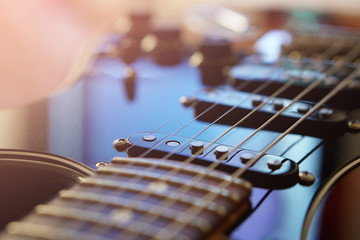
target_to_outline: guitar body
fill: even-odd
[[[1,210],[1,218],[0,225],[2,229],[8,223],[23,217],[27,214],[38,204],[48,201],[59,191],[70,187],[79,181],[81,177],[87,177],[93,173],[92,169],[78,162],[55,155],[26,151],[2,149],[0,152],[0,184],[1,198],[0,202]]]
[[[154,131],[176,115],[175,120],[164,125],[157,132],[171,134],[195,118],[191,108],[186,108],[180,104],[179,99],[183,96],[191,96],[204,87],[199,71],[188,63],[187,57],[174,66],[159,66],[148,56],[142,56],[132,64],[137,74],[134,99],[127,98],[127,88],[123,81],[125,64],[117,58],[101,55],[97,60],[92,70],[71,88],[47,99],[20,108],[3,110],[0,114],[0,148],[51,153],[67,157],[93,168],[97,162],[110,162],[114,156],[126,157],[126,153],[118,152],[113,148],[113,140],[120,138],[126,138],[134,133]],[[267,153],[290,159],[297,163],[300,171],[310,171],[315,177],[315,182],[310,186],[296,185],[283,189],[272,189],[253,187],[250,199],[251,208],[247,217],[243,219],[228,233],[231,239],[299,239],[308,235],[303,228],[305,218],[307,225],[315,226],[312,220],[318,206],[322,205],[323,215],[317,218],[316,226],[310,228],[320,232],[324,239],[329,239],[326,232],[329,227],[333,228],[340,225],[338,220],[331,223],[324,220],[329,220],[330,203],[336,205],[341,201],[336,198],[339,194],[350,197],[359,195],[358,184],[354,183],[340,189],[346,193],[338,193],[337,180],[347,179],[348,174],[359,176],[359,166],[352,171],[344,171],[338,179],[333,178],[334,172],[344,168],[360,155],[360,133],[355,131],[347,131],[339,137],[327,139],[311,136],[291,133],[286,136]],[[245,143],[244,149],[259,152],[282,133],[269,130],[262,130],[254,137]],[[36,201],[41,202],[54,193],[76,182],[78,177],[88,175],[90,171],[80,173],[73,169],[73,173],[62,175],[60,171],[51,172],[51,178],[63,179],[64,175],[69,177],[63,184],[50,187],[52,191]],[[234,146],[255,129],[239,126],[216,143],[228,146]],[[196,120],[176,133],[177,136],[190,138],[208,125],[206,121]],[[209,142],[228,129],[227,124],[215,124],[201,134],[196,138]],[[7,182],[26,178],[26,163],[18,172],[16,163],[10,171],[15,172]],[[326,201],[319,197],[321,204],[314,201],[319,192],[331,179],[336,180],[326,191],[328,196]],[[336,239],[357,239],[360,235],[360,231],[355,229],[347,238],[336,237]],[[44,178],[48,178],[44,165],[40,163],[37,171],[44,173]],[[345,220],[350,212],[342,212],[342,207],[336,206]],[[358,222],[360,217],[358,214],[352,222]],[[316,210],[308,212],[314,205]],[[229,91],[235,91],[232,87],[228,87]],[[360,102],[359,98],[351,100]],[[38,182],[32,184],[37,187]]]

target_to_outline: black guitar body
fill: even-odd
[[[17,149],[55,154],[71,158],[93,168],[97,162],[110,162],[114,156],[127,156],[113,149],[113,140],[120,138],[125,138],[139,132],[156,132],[170,134],[176,132],[176,136],[190,138],[210,124],[205,121],[196,120],[180,130],[176,131],[195,118],[193,108],[185,108],[178,100],[183,96],[191,96],[205,87],[202,83],[199,71],[189,65],[188,58],[173,66],[159,66],[148,56],[143,56],[131,64],[137,75],[133,99],[129,98],[128,86],[124,82],[124,72],[125,64],[117,58],[100,55],[91,71],[71,88],[47,99],[24,107],[2,111],[0,117],[0,147],[4,149]],[[300,172],[305,171],[312,173],[315,177],[315,182],[310,186],[296,185],[283,189],[271,189],[254,187],[251,196],[251,210],[246,218],[228,234],[233,239],[299,239],[307,236],[307,232],[302,233],[305,219],[307,228],[312,229],[310,238],[317,238],[321,235],[325,239],[358,239],[360,233],[358,229],[345,238],[327,234],[328,230],[340,225],[340,216],[329,214],[330,210],[336,208],[343,219],[349,217],[352,211],[345,211],[340,204],[339,195],[349,196],[351,201],[353,195],[360,196],[358,182],[352,182],[339,190],[329,192],[336,183],[331,184],[324,195],[328,201],[322,203],[322,194],[317,201],[312,201],[321,187],[326,185],[337,170],[345,167],[360,155],[360,132],[346,130],[341,136],[327,139],[312,136],[290,133],[266,153],[292,160],[298,164]],[[17,179],[29,183],[36,188],[43,179],[41,175],[27,176],[26,163],[20,170],[15,167],[8,170],[7,163],[1,166],[1,171],[13,173],[9,176],[2,174],[0,184],[4,184],[5,193],[1,192],[1,198],[7,200],[4,196],[10,191],[7,187]],[[262,130],[243,145],[243,149],[259,152],[282,133],[270,130]],[[234,146],[255,130],[241,125],[216,142],[221,145]],[[225,124],[215,124],[195,138],[205,141],[211,141],[230,128]],[[73,174],[58,179],[65,179],[61,185],[51,186],[52,193],[39,197],[37,201],[42,202],[50,195],[76,181],[78,177],[86,174]],[[350,173],[359,179],[359,165],[354,165]],[[349,170],[343,172],[338,179],[346,179]],[[322,206],[323,215],[316,213],[317,206]],[[21,202],[32,204],[27,197],[22,197]],[[225,86],[229,92],[235,91],[233,87]],[[360,93],[357,99],[350,100],[360,103]],[[310,211],[306,217],[311,206],[315,206],[315,210]],[[51,173],[52,177],[58,178],[58,174]],[[317,221],[311,222],[314,213]],[[359,222],[360,216],[358,215],[355,221]],[[41,166],[37,171],[43,172]],[[175,119],[164,125],[168,120]],[[335,207],[328,206],[335,203]]]
[[[78,162],[55,155],[34,152],[4,149],[0,151],[0,192],[1,196],[0,203],[1,218],[0,225],[2,229],[8,222],[13,221],[25,216],[37,205],[45,202],[49,200],[61,190],[68,188],[78,182],[81,177],[89,176],[93,173],[92,169]]]

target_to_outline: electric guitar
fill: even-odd
[[[132,16],[134,23],[144,28],[133,28],[126,36],[112,38],[98,51],[95,65],[76,84],[66,91],[28,106],[5,110],[0,113],[1,127],[0,147],[1,223],[3,230],[0,239],[302,239],[359,239],[360,232],[357,226],[360,214],[359,202],[360,150],[360,84],[358,60],[360,55],[359,39],[353,31],[313,23],[312,28],[291,31],[292,44],[282,46],[281,55],[270,61],[262,55],[236,52],[227,41],[204,41],[196,53],[190,54],[179,38],[179,29],[156,29],[151,36],[145,36],[147,16]],[[265,49],[274,40],[262,38]],[[108,53],[114,47],[120,51],[115,56]]]

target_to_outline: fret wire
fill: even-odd
[[[214,209],[216,209],[216,206],[211,207]],[[144,196],[142,196],[142,199],[144,199]],[[213,205],[215,204],[211,204],[209,206]],[[193,206],[194,206],[193,202],[192,205]],[[178,199],[180,198],[175,198]],[[237,180],[236,182],[238,182]],[[139,188],[139,190],[140,190],[140,189]],[[147,195],[146,194],[146,196],[147,196]],[[202,207],[202,209],[203,209],[203,208]],[[221,208],[220,207],[220,209],[221,209]],[[200,225],[200,227],[201,227],[201,226]]]
[[[60,192],[60,197],[63,199],[76,200],[80,200],[84,202],[91,202],[98,203],[110,206],[118,207],[136,210],[145,214],[138,220],[143,219],[144,216],[149,217],[149,213],[157,217],[161,217],[168,218],[172,222],[180,224],[184,224],[184,222],[176,218],[180,215],[178,211],[156,206],[155,208],[148,204],[132,199],[129,201],[124,201],[120,202],[116,197],[106,196],[96,193],[80,192],[69,190],[64,190]],[[209,226],[206,220],[198,220],[196,224],[192,223],[187,225],[200,230],[204,230],[202,226]],[[149,222],[145,223],[137,230],[140,232],[145,231],[149,225],[148,226]],[[182,217],[186,219],[191,218],[191,215]],[[194,206],[191,202],[184,202],[187,204]],[[215,204],[211,204],[212,208],[216,210],[216,206],[212,206]],[[128,227],[128,224],[124,224],[124,227]],[[177,201],[181,202],[181,199]]]
[[[65,218],[101,225],[107,227],[142,235],[150,238],[154,236],[157,232],[161,230],[161,228],[156,226],[151,226],[151,228],[144,231],[139,231],[139,229],[144,229],[143,223],[137,221],[136,224],[127,225],[120,222],[119,219],[114,218],[114,219],[109,218],[109,214],[102,214],[97,211],[82,210],[77,208],[65,207],[54,206],[48,205],[40,205],[35,208],[35,212],[39,215],[50,216],[56,217]],[[172,232],[168,227],[165,231]],[[126,228],[123,227],[126,226]]]
[[[91,202],[97,204],[108,205],[108,206],[121,208],[135,210],[133,211],[138,211],[144,213],[148,212],[153,215],[161,216],[168,219],[178,217],[178,211],[170,209],[165,209],[159,206],[158,209],[149,210],[150,204],[146,203],[142,203],[142,205],[137,205],[134,201],[124,204],[120,202],[118,198],[105,196],[95,193],[83,192],[79,192],[71,190],[64,190],[64,192],[61,192],[61,199],[66,200],[75,200],[85,202]],[[191,226],[196,227],[196,225],[191,224]],[[181,222],[178,218],[176,221]]]
[[[149,178],[153,180],[158,180],[163,181],[176,185],[190,185],[195,183],[188,183],[188,181],[182,182],[184,180],[180,177],[172,176],[174,177],[170,179],[166,179],[163,175],[159,174],[154,174],[146,172],[143,172],[131,169],[126,169],[118,168],[114,171],[111,171],[115,169],[111,168],[109,172],[110,173],[114,173],[118,174],[123,175],[137,176],[141,174],[145,177],[143,178]],[[213,192],[222,193],[221,189],[215,186],[207,186],[207,185],[200,182],[198,182],[191,186],[194,188],[203,191],[209,191]],[[89,179],[83,179],[85,180],[81,182],[83,183],[87,183],[87,180],[91,180]],[[98,171],[98,173],[102,174],[102,171]]]
[[[149,159],[131,158],[121,158],[115,157],[113,160],[114,163],[122,163],[123,161],[127,162],[131,161],[133,162],[135,161],[134,165],[139,162],[145,163],[150,166],[154,163],[150,160]],[[191,165],[188,165],[178,170],[192,174],[194,174],[198,173],[203,170],[203,167],[198,166],[196,165],[189,167]],[[169,169],[178,168],[178,164],[179,162],[166,161],[158,159],[160,160],[157,162],[159,167],[167,166]],[[227,175],[223,175],[222,173],[214,172],[209,172],[205,174],[211,178],[213,178],[221,180],[226,180],[231,181],[232,179],[231,178],[227,178]],[[235,183],[240,186],[244,183],[240,179],[239,181]],[[106,167],[103,168],[106,169]]]
[[[220,164],[220,162],[215,162],[211,164],[206,168],[208,172],[209,171],[210,171],[214,169],[215,167],[216,166]],[[221,186],[224,187],[229,185],[229,182],[222,182],[227,184],[220,184],[225,186]],[[350,55],[351,56],[352,55],[356,55],[352,53],[354,52],[350,52],[349,56]],[[249,163],[246,165],[251,166],[251,164]],[[185,188],[183,192],[186,192],[187,191]],[[192,209],[188,209],[188,211],[192,211]],[[211,199],[212,201],[214,197],[211,197]],[[238,147],[234,147],[235,150]],[[189,159],[184,160],[186,161]],[[338,65],[337,63],[336,65]],[[333,74],[332,72],[331,74]],[[343,64],[342,65],[343,67]]]
[[[106,238],[100,237],[95,237],[91,234],[86,233],[66,228],[62,228],[58,226],[52,227],[54,226],[48,226],[41,224],[25,222],[10,222],[6,227],[7,232],[10,236],[14,236],[18,235],[21,236],[25,236],[33,238],[50,239],[67,239],[90,240],[100,240]]]
[[[100,186],[108,188],[112,188],[120,190],[123,190],[124,192],[128,191],[132,191],[136,192],[141,195],[142,194],[149,194],[145,196],[147,197],[153,195],[158,197],[167,198],[192,205],[196,206],[200,208],[205,206],[206,207],[205,203],[197,201],[195,197],[182,196],[179,198],[175,198],[172,194],[168,195],[165,193],[161,193],[152,191],[147,189],[142,186],[133,185],[129,186],[125,186],[124,184],[119,184],[118,182],[111,180],[93,181],[89,180],[86,182],[81,183],[81,185],[87,185]],[[132,201],[136,201],[137,200],[135,199],[130,200]],[[138,201],[137,201],[139,204],[142,202]]]
[[[128,200],[130,201],[125,201],[126,203],[137,200],[137,201],[141,202],[142,201],[147,197],[150,196],[150,193],[145,193],[147,194],[139,195],[134,199]],[[199,206],[197,206],[196,202],[191,202],[190,200],[190,208],[195,208],[195,207],[202,210],[205,210],[207,206],[203,204]],[[177,196],[173,198],[170,202],[174,203],[177,201],[181,200],[182,197],[181,194],[176,193]],[[225,211],[220,207],[222,206],[215,207],[217,206],[213,203],[212,203],[208,205],[214,210],[221,210]],[[137,190],[144,192],[144,187],[143,189],[142,187]],[[188,219],[189,219],[189,217],[185,217],[184,216],[186,215],[182,214],[183,218]],[[139,207],[139,204],[135,204],[134,208],[135,207]],[[157,207],[156,205],[155,207],[151,208],[150,209],[150,210]],[[192,214],[190,213],[189,213],[190,215]],[[153,217],[152,220],[154,219]],[[173,221],[175,224],[174,220]],[[151,194],[153,194],[152,192]],[[169,199],[168,197],[167,199]],[[169,202],[168,200],[167,202]],[[191,218],[192,218],[191,216],[190,217]],[[200,226],[201,228],[201,225]]]

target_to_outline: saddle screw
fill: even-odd
[[[304,186],[308,186],[312,185],[315,181],[315,177],[312,173],[305,171],[299,173],[299,183]]]
[[[94,165],[98,168],[105,166],[109,164],[108,162],[98,162]]]
[[[120,138],[115,140],[114,140],[113,144],[113,148],[117,151],[119,152],[123,152],[126,151],[127,148],[130,147],[130,143],[125,139],[124,138]]]
[[[360,130],[360,120],[358,120],[352,119],[347,122],[349,123],[347,123],[349,128],[353,130]]]
[[[192,105],[196,102],[196,98],[191,97],[187,97],[183,96],[181,98],[180,96],[180,101],[182,105],[186,107],[190,107]]]

